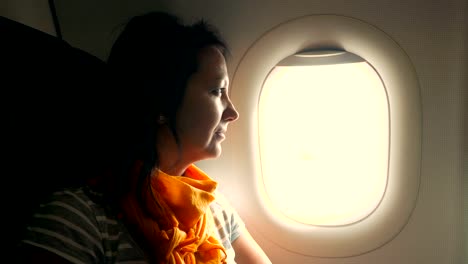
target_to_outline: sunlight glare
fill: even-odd
[[[260,153],[264,185],[271,203],[286,216],[298,222],[313,225],[333,226],[351,224],[367,216],[377,207],[385,192],[387,177],[389,138],[389,112],[386,93],[378,74],[365,62],[330,65],[308,66],[276,66],[265,81],[259,103],[259,117]]]

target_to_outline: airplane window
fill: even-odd
[[[381,29],[356,18],[334,15],[308,15],[280,23],[264,33],[249,47],[237,66],[231,82],[231,97],[242,117],[231,128],[234,143],[229,146],[235,160],[236,175],[246,175],[235,180],[242,183],[243,196],[235,199],[241,215],[255,214],[246,219],[268,240],[287,250],[308,256],[327,257],[356,256],[376,249],[394,239],[408,223],[416,204],[419,192],[421,163],[422,121],[421,102],[418,76],[410,59],[398,43]]]
[[[259,101],[258,121],[259,135],[259,145],[263,182],[270,204],[285,216],[303,224],[323,226],[334,226],[352,224],[368,216],[379,204],[385,192],[387,181],[389,153],[389,105],[385,88],[379,75],[367,61],[352,53],[336,50],[318,50],[298,53],[279,62],[270,72],[264,82]]]

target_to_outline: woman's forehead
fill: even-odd
[[[223,55],[219,49],[214,46],[208,46],[201,49],[198,55],[198,63],[199,61],[198,70],[199,73],[209,74],[213,78],[222,79],[226,78],[227,73],[227,69],[225,59]]]

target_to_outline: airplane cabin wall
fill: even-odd
[[[316,258],[295,254],[281,248],[255,231],[255,226],[250,226],[250,230],[275,263],[359,264],[365,263],[394,264],[456,264],[465,263],[465,252],[468,248],[464,242],[468,237],[466,229],[467,208],[468,190],[463,196],[463,184],[467,184],[468,143],[466,139],[467,122],[466,95],[468,59],[467,51],[468,19],[467,1],[463,0],[449,0],[445,1],[427,0],[394,1],[390,0],[357,0],[353,1],[327,0],[310,1],[248,0],[227,1],[213,0],[188,1],[176,0],[151,1],[147,0],[134,1],[124,0],[90,1],[56,1],[57,11],[64,39],[72,45],[105,59],[116,33],[113,28],[128,17],[145,11],[159,9],[173,12],[188,20],[200,17],[206,18],[220,29],[231,48],[232,57],[228,61],[229,72],[232,77],[238,64],[249,47],[263,34],[273,27],[288,20],[306,15],[331,14],[353,17],[379,28],[396,41],[407,54],[415,68],[420,82],[423,119],[421,178],[417,204],[408,223],[398,236],[380,248],[360,256],[344,258]],[[247,144],[233,141],[227,133],[227,139],[223,145],[223,155],[219,159],[200,162],[200,166],[220,182],[220,188],[239,210],[249,227],[251,212],[243,212],[243,185],[251,174],[236,166],[236,160],[241,159],[243,155],[233,152],[233,144]],[[0,11],[43,30],[53,33],[53,26],[45,2],[24,0],[2,2]],[[32,2],[41,7],[33,9]]]
[[[35,28],[52,35],[56,35],[56,33],[51,14],[48,1],[46,0],[2,0],[0,3],[0,15],[19,22],[24,24]]]
[[[171,10],[176,11],[186,17],[201,16],[210,18],[215,24],[220,26],[232,48],[233,57],[228,65],[232,74],[244,54],[251,44],[268,30],[282,22],[305,15],[322,14],[334,14],[354,17],[379,28],[395,40],[408,55],[416,70],[420,82],[423,118],[421,181],[418,199],[415,210],[407,225],[397,237],[382,247],[361,256],[338,259],[316,258],[298,255],[282,249],[255,231],[255,226],[251,227],[253,233],[275,263],[324,263],[328,264],[343,263],[412,263],[464,263],[464,254],[463,189],[463,140],[466,135],[463,131],[464,110],[463,105],[465,99],[463,92],[467,84],[464,78],[467,72],[466,62],[467,56],[466,34],[467,22],[466,1],[400,1],[333,1],[203,1],[206,5],[200,4],[189,6],[183,1],[166,1]],[[242,158],[242,153],[233,153],[229,146],[246,143],[230,141],[229,135],[223,146],[224,154],[219,160],[202,162],[203,168],[220,178],[222,188],[240,210],[241,215],[255,217],[255,212],[242,212],[242,204],[248,202],[242,198],[243,183],[247,177],[253,177],[248,172],[236,167],[236,160]],[[278,120],[287,123],[288,120]]]

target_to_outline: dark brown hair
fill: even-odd
[[[149,177],[151,173],[159,164],[159,159],[156,148],[159,116],[164,116],[177,142],[178,138],[175,127],[176,121],[176,113],[180,106],[184,95],[188,79],[198,70],[198,54],[203,47],[216,45],[226,58],[227,49],[226,45],[215,28],[202,19],[191,25],[184,25],[176,16],[162,12],[151,12],[146,14],[133,17],[125,26],[112,47],[108,60],[108,64],[117,81],[117,96],[114,103],[116,110],[114,116],[113,142],[108,149],[112,149],[111,163],[118,176],[118,190],[117,195],[121,195],[129,191],[126,182],[135,162],[143,162],[138,181],[137,187],[142,195],[144,186],[148,186]],[[139,199],[143,203],[145,199]]]

